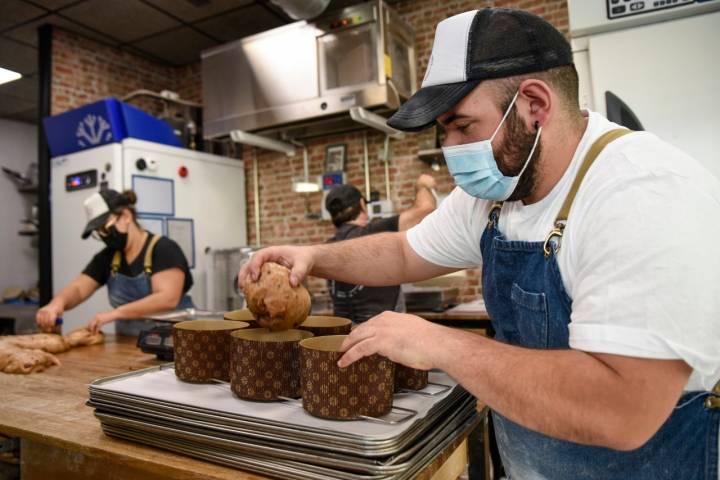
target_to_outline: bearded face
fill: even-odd
[[[517,110],[513,109],[508,116],[504,124],[505,132],[502,143],[494,151],[494,155],[500,170],[505,176],[516,176],[521,172],[535,141],[537,133],[529,130],[517,113]],[[541,154],[541,146],[539,142],[534,152],[514,191],[507,201],[516,201],[528,197],[533,191],[537,182],[538,166],[538,160]]]

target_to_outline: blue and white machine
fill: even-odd
[[[118,132],[123,128],[112,130],[112,121],[97,113],[85,113],[73,116],[76,125],[64,125],[64,148],[72,147],[73,138],[86,144],[72,153],[54,156],[51,161],[51,183],[53,286],[56,292],[78,275],[104,244],[90,238],[84,241],[79,238],[85,223],[83,201],[95,191],[104,186],[120,191],[133,188],[138,196],[137,210],[140,223],[150,231],[168,236],[178,242],[188,259],[194,279],[194,286],[189,292],[198,309],[213,308],[207,301],[207,282],[206,249],[236,248],[247,243],[245,185],[243,161],[217,156],[154,142],[132,138],[133,133],[113,136],[113,141],[105,142],[104,136],[92,134],[86,122],[83,135],[77,136],[81,129],[76,122],[94,114],[93,126],[106,125],[105,132]],[[63,330],[68,331],[86,324],[94,314],[111,309],[104,286],[83,304],[64,314]],[[154,128],[149,121],[139,135],[148,135],[148,129]],[[97,146],[90,144],[87,137],[101,140]],[[104,329],[110,333],[115,327],[111,325]],[[48,138],[54,134],[48,131]]]

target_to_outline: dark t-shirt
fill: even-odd
[[[193,279],[186,258],[178,244],[174,241],[166,237],[161,237],[155,245],[152,255],[152,274],[172,268],[180,268],[185,274],[183,293],[187,292],[193,285]],[[115,250],[106,247],[95,255],[82,272],[95,280],[101,285],[106,284],[111,272],[111,265]],[[137,257],[128,265],[124,255],[121,255],[121,261],[118,273],[127,276],[134,277],[142,273],[144,269],[144,258],[151,238],[149,234],[144,245]]]
[[[400,293],[400,286],[376,287],[368,287],[330,280],[328,285],[333,302],[334,315],[347,318],[358,324],[386,310],[394,310]],[[361,237],[367,235],[384,232],[397,232],[399,228],[399,215],[387,218],[376,219],[364,227],[347,223],[340,226],[337,230],[336,234],[330,241],[338,241]]]

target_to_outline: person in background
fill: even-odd
[[[337,230],[335,235],[328,241],[332,242],[356,238],[376,233],[405,231],[417,224],[437,207],[433,192],[436,182],[432,176],[424,174],[417,179],[415,201],[411,208],[391,217],[369,220],[367,202],[357,188],[349,184],[336,187],[327,195],[325,205]],[[350,319],[354,323],[361,323],[384,311],[404,312],[404,302],[399,285],[378,287],[367,287],[333,280],[329,280],[328,285],[333,304],[334,315]]]
[[[107,284],[109,300],[113,310],[98,313],[89,321],[88,328],[95,333],[104,325],[117,320],[116,330],[118,334],[136,336],[141,331],[154,326],[153,322],[142,319],[149,315],[179,308],[193,308],[191,298],[185,294],[194,284],[187,260],[179,246],[172,240],[146,231],[137,222],[135,206],[137,198],[134,192],[129,190],[122,193],[106,188],[92,195],[83,203],[88,221],[81,239],[87,239],[90,235],[106,244],[105,248],[96,254],[80,275],[67,285],[46,305],[37,312],[36,321],[42,330],[50,331],[65,311],[71,309],[84,301],[103,285]]]

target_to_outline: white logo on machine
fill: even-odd
[[[104,141],[106,142],[112,139],[112,134],[109,123],[101,116],[89,114],[77,125],[76,136],[78,140],[78,144],[82,147],[93,146],[97,145]]]

